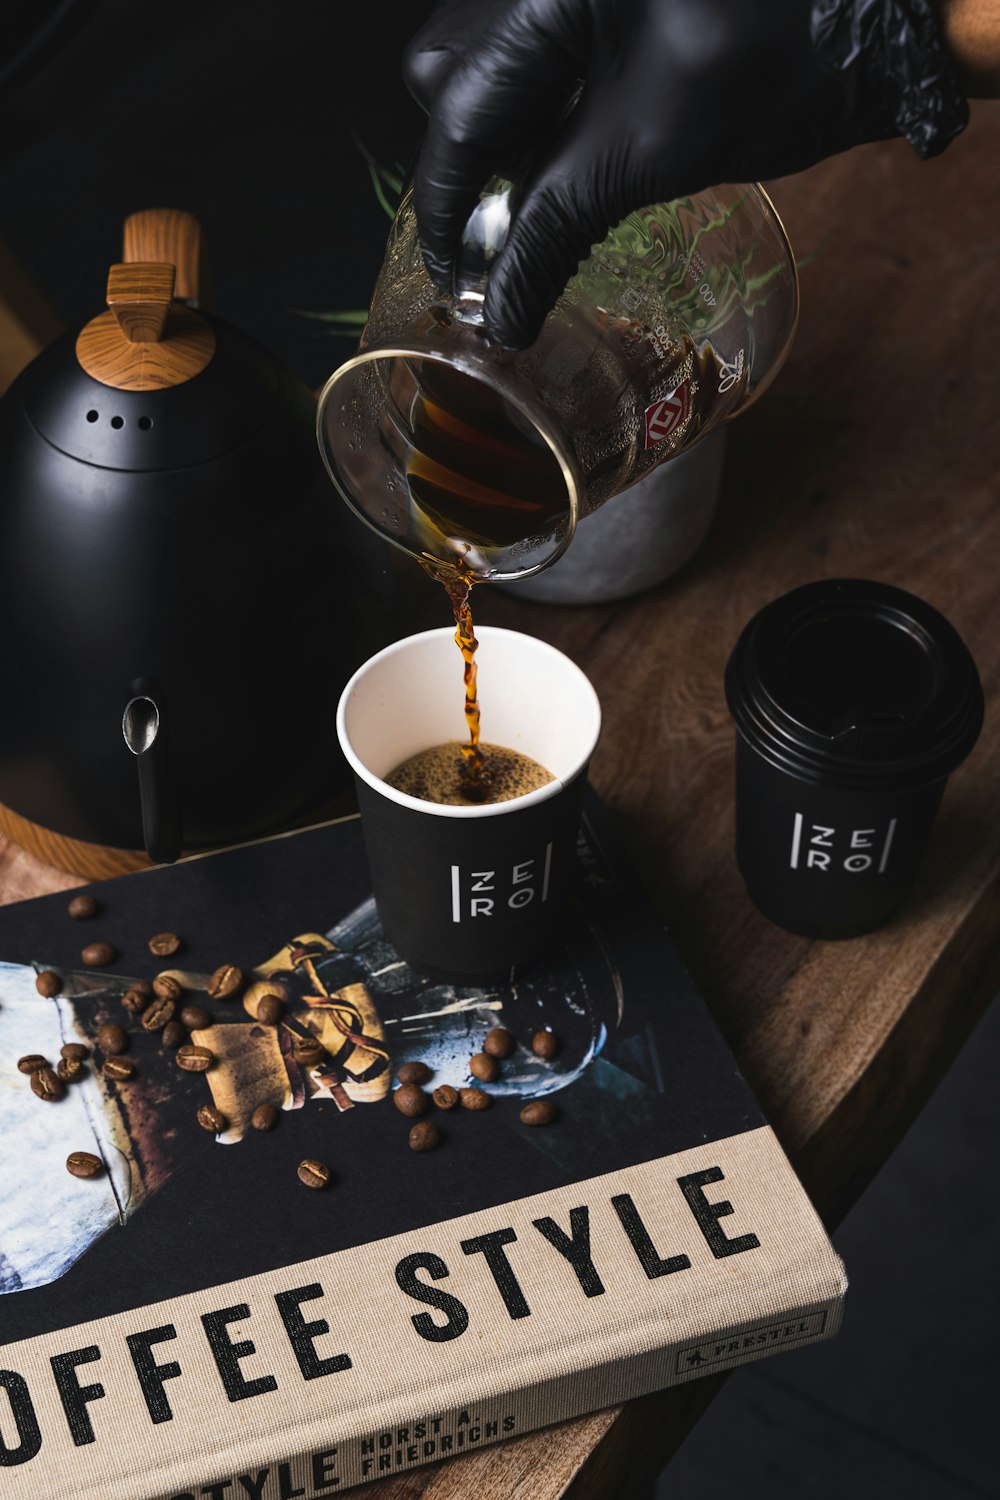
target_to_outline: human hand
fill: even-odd
[[[712,184],[784,175],[864,141],[897,133],[883,92],[852,88],[823,66],[811,43],[809,0],[447,0],[411,42],[404,65],[409,87],[431,116],[414,183],[415,203],[427,268],[436,283],[448,289],[463,228],[487,178],[528,157],[508,241],[490,271],[484,311],[488,332],[507,347],[524,347],[534,339],[548,310],[591,247],[629,212],[643,205],[689,194]]]

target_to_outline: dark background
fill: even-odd
[[[200,214],[212,260],[215,310],[274,348],[316,386],[352,348],[295,311],[363,308],[376,276],[387,227],[352,130],[379,162],[409,161],[419,139],[421,117],[399,81],[403,44],[429,8],[425,0],[281,0],[91,0],[49,54],[0,91],[0,237],[45,292],[66,324],[80,324],[102,308],[107,266],[120,257],[120,221],[137,207],[177,205]],[[657,1494],[711,1500],[833,1500],[849,1493],[856,1500],[946,1500],[1000,1494],[993,1448],[997,1378],[995,1269],[1000,1259],[1000,1218],[995,1191],[972,1196],[970,1184],[996,1182],[1000,1015],[984,1021],[939,1094],[836,1237],[852,1278],[847,1328],[833,1344],[786,1355],[737,1374],[665,1473]],[[43,0],[16,0],[0,31],[0,53],[41,16],[59,8]]]

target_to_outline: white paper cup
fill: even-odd
[[[483,739],[529,755],[553,774],[553,782],[506,802],[455,806],[416,799],[387,785],[384,778],[411,756],[447,741],[466,740],[462,659],[449,627],[405,638],[372,657],[348,682],[338,706],[337,727],[342,749],[355,774],[374,894],[386,934],[401,955],[417,969],[438,977],[472,980],[503,975],[541,952],[560,923],[568,898],[587,766],[600,732],[600,704],[587,676],[561,652],[534,637],[489,626],[477,630]]]

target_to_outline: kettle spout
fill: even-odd
[[[126,704],[122,718],[122,733],[129,751],[136,757],[143,833],[147,855],[155,864],[172,863],[179,857],[181,850],[181,820],[170,759],[167,725],[162,691],[148,681],[133,685],[139,690]]]

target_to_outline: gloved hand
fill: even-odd
[[[430,116],[413,186],[427,270],[447,290],[463,226],[487,179],[530,151],[509,239],[489,274],[484,312],[488,332],[506,347],[524,347],[535,339],[543,318],[590,248],[629,212],[648,203],[672,199],[724,181],[744,181],[794,172],[855,144],[897,134],[883,90],[851,88],[823,65],[810,41],[810,0],[448,0],[412,40],[405,61],[406,82]],[[568,116],[565,109],[582,81],[582,92]]]

